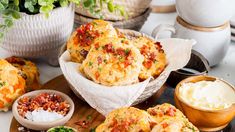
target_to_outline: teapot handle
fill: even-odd
[[[169,31],[173,34],[175,34],[176,30],[174,26],[167,24],[161,24],[157,26],[157,28],[156,26],[152,32],[151,36],[155,39],[158,39],[159,34],[164,31]]]

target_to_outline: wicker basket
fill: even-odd
[[[123,6],[128,14],[128,17],[131,19],[136,17],[141,15],[139,14],[144,14],[142,13],[146,11],[146,9],[150,7],[150,4],[152,0],[114,0],[114,4],[117,4]],[[126,18],[122,16],[117,12],[113,13],[111,13],[109,12],[105,6],[101,13],[102,14],[104,19],[107,20],[115,20],[115,21],[119,20],[123,20]],[[95,18],[99,18],[99,16],[96,16],[92,14],[86,9],[80,6],[81,7],[76,7],[75,12],[76,10],[76,13],[81,15],[89,17],[94,19]]]
[[[73,28],[74,20],[74,6],[75,5],[71,4],[67,7],[63,7],[57,8],[49,13],[49,18],[45,18],[44,14],[29,15],[24,13],[21,13],[22,18],[16,21],[15,22],[13,27],[5,34],[4,38],[1,42],[0,46],[12,55],[17,56],[31,58],[38,58],[38,57],[47,59],[48,62],[52,65],[59,65],[57,60],[58,54],[60,47],[64,44],[71,33]]]
[[[124,29],[130,29],[134,30],[139,31],[144,24],[150,14],[151,10],[149,7],[148,9],[146,9],[144,13],[141,14],[141,15],[131,19],[119,21],[109,21],[114,27]],[[75,23],[79,25],[80,25],[90,22],[94,20],[94,18],[87,17],[77,14],[75,14]]]
[[[157,78],[161,81],[153,80],[151,81],[145,89],[144,91],[132,105],[135,105],[140,103],[144,101],[150,97],[157,92],[163,84],[162,85],[162,81],[164,83],[165,82],[167,77],[168,77],[170,73],[167,73]],[[147,36],[146,35],[132,30],[122,29],[118,29],[118,31],[124,33],[128,38],[132,39],[140,36],[144,36],[149,38],[150,39],[154,41],[155,40],[151,37]],[[80,99],[84,100],[79,93],[76,88],[71,85],[69,81],[69,80],[66,79],[69,85],[72,90]],[[66,45],[67,44],[63,45],[61,49],[60,54],[61,56],[66,50]]]

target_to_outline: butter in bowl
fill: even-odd
[[[182,81],[176,86],[175,95],[174,97],[176,105],[186,116],[190,121],[202,131],[215,131],[220,130],[227,126],[228,123],[234,118],[235,114],[235,87],[223,80],[215,77],[207,76],[193,76],[195,77],[190,77]]]
[[[74,104],[72,100],[66,95],[60,92],[52,90],[37,90],[39,91],[35,91],[25,94],[17,99],[13,105],[13,114],[15,118],[21,125],[34,130],[46,130],[53,127],[61,125],[64,125],[71,117],[74,111]]]

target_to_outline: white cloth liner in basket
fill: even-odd
[[[61,56],[59,60],[60,65],[63,73],[66,79],[69,83],[72,89],[76,95],[81,95],[84,100],[92,107],[102,114],[107,115],[111,111],[117,108],[126,106],[130,106],[134,104],[137,104],[145,100],[154,94],[158,90],[162,87],[168,77],[170,72],[181,68],[185,66],[190,59],[192,46],[196,43],[194,40],[187,40],[181,39],[172,38],[166,39],[159,40],[162,44],[163,48],[167,55],[168,65],[159,77],[155,79],[150,81],[150,78],[142,82],[136,84],[125,86],[121,86],[109,87],[101,85],[89,80],[85,77],[79,72],[78,68],[80,64],[76,63],[70,61],[70,55],[68,51],[65,51]],[[128,30],[128,32],[132,32],[136,36],[136,32]]]

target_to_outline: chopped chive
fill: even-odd
[[[89,62],[89,64],[87,65],[92,66],[93,62]]]
[[[94,25],[99,25],[95,22],[93,22]]]
[[[87,116],[87,120],[89,120],[93,117],[90,115],[89,115]]]
[[[103,63],[107,63],[107,59],[102,60],[105,62]]]
[[[93,128],[89,131],[91,132],[95,132],[95,128]]]
[[[6,83],[7,82],[0,82],[0,87],[4,86]]]
[[[126,56],[127,55],[130,53],[130,49],[126,49],[125,52]]]

